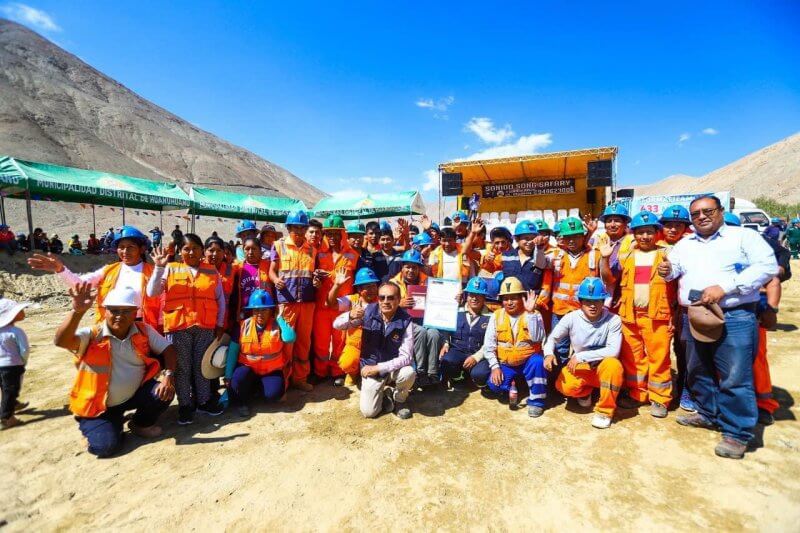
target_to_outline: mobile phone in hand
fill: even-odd
[[[696,289],[691,289],[689,293],[688,298],[690,302],[695,302],[699,301],[702,297],[702,291],[700,291]]]

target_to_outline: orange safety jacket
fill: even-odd
[[[456,244],[456,252],[457,250],[456,260],[458,265],[459,279],[460,281],[465,282],[469,279],[471,263],[469,257],[464,257],[468,254],[462,252],[460,244]],[[432,255],[435,259],[435,263],[431,267],[431,276],[437,278],[442,278],[443,274],[443,265],[444,251],[441,245],[432,252]]]
[[[322,279],[321,285],[316,289],[316,297],[317,309],[323,306],[327,309],[327,297],[335,281],[336,272],[341,269],[347,270],[350,279],[343,285],[339,289],[339,294],[348,295],[353,292],[353,280],[359,259],[359,254],[349,246],[346,239],[342,239],[341,251],[336,259],[332,249],[325,238],[322,246],[317,254],[317,268],[325,271],[329,273],[328,277]]]
[[[222,283],[223,292],[227,299],[232,294],[236,275],[238,273],[239,265],[235,261],[234,263],[223,263],[220,269],[218,270]]]
[[[403,279],[402,272],[397,274],[397,275],[390,279],[390,281],[396,284],[400,287],[400,295],[401,299],[406,297],[408,293],[407,285]],[[414,285],[426,286],[428,277],[426,274],[420,271],[418,282]]]
[[[107,338],[100,338],[101,325],[94,325],[91,329],[91,340],[84,354],[75,357],[75,362],[78,372],[70,394],[69,408],[72,413],[81,417],[94,418],[105,412],[112,367],[111,341]],[[150,349],[145,325],[140,323],[132,324],[137,330],[131,337],[131,343],[136,354],[141,358],[145,365],[145,375],[142,382],[146,382],[158,374],[160,367],[158,360],[150,357]]]
[[[164,308],[164,329],[165,333],[183,330],[195,326],[206,329],[212,329],[216,327],[218,308],[216,297],[216,288],[220,278],[216,268],[203,260],[198,266],[197,273],[194,277],[188,266],[183,263],[169,262],[169,275],[166,282]]]
[[[345,346],[349,346],[359,351],[359,353],[361,349],[362,327],[356,327],[354,328],[349,328],[345,333]],[[359,302],[360,297],[357,293],[352,295],[348,295],[347,298],[349,300],[351,308]],[[367,305],[364,302],[364,307]]]
[[[495,321],[497,344],[497,357],[500,362],[510,366],[517,366],[523,364],[534,354],[541,351],[541,343],[532,341],[528,327],[527,312],[522,313],[516,323],[516,331],[512,331],[510,318],[507,312],[502,308],[495,311],[493,317]]]
[[[276,294],[278,303],[309,303],[315,301],[315,294],[313,284],[313,274],[315,267],[316,251],[306,239],[300,247],[296,245],[290,235],[275,242],[275,249],[279,263],[278,274],[285,281],[285,288],[281,290],[276,290]]]
[[[676,300],[675,284],[666,282],[657,272],[657,267],[666,255],[666,250],[658,248],[651,268],[649,288],[649,301],[647,309],[647,316],[653,320],[671,320],[673,304]],[[635,323],[634,297],[635,263],[635,254],[638,249],[634,246],[629,253],[620,257],[621,274],[620,285],[621,294],[618,313],[622,321],[626,323]]]
[[[283,350],[284,344],[281,338],[281,331],[274,319],[260,334],[254,318],[248,318],[241,324],[239,344],[240,348],[238,362],[249,367],[258,375],[266,375],[284,368],[287,362],[286,355]]]
[[[141,289],[142,301],[142,317],[144,322],[156,328],[159,326],[159,316],[161,312],[161,300],[160,296],[154,297],[147,296],[146,288],[154,269],[153,265],[145,262],[142,268],[142,285]],[[105,310],[103,303],[108,294],[116,285],[123,262],[115,262],[104,267],[103,272],[103,276],[98,286],[96,300],[95,323],[102,323],[105,319]]]
[[[555,314],[560,316],[581,307],[576,295],[581,282],[588,276],[599,276],[599,253],[595,250],[587,248],[578,259],[576,265],[572,266],[569,255],[566,251],[560,248],[554,248],[551,253],[549,259],[550,266],[545,271],[543,279],[542,288],[537,301],[542,307],[548,307],[552,301],[551,311]]]

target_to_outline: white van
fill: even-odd
[[[748,227],[763,233],[770,224],[770,218],[768,214],[753,203],[747,200],[740,198],[732,198],[733,209],[731,211],[740,218],[743,227]]]

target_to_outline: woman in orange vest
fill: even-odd
[[[136,410],[129,423],[130,432],[144,438],[155,438],[161,434],[161,428],[155,424],[159,416],[167,409],[174,395],[173,374],[176,368],[176,352],[173,346],[150,325],[136,321],[137,296],[131,287],[115,288],[107,294],[104,321],[89,327],[77,329],[85,312],[92,307],[93,299],[91,284],[83,282],[76,285],[68,291],[72,301],[72,309],[56,332],[55,344],[72,352],[75,356],[77,375],[70,395],[69,408],[76,418],[80,429],[87,441],[89,453],[99,457],[107,457],[114,454],[121,446],[125,411]],[[163,357],[165,370],[160,373],[160,362],[150,354],[159,354]]]
[[[226,308],[229,307],[230,298],[233,291],[235,278],[240,266],[234,262],[227,262],[226,244],[220,237],[209,237],[205,242],[204,256],[206,261],[217,269],[221,279],[226,302]]]
[[[153,265],[146,262],[147,237],[133,226],[123,226],[115,235],[113,246],[116,249],[119,261],[105,266],[93,272],[81,275],[71,272],[57,255],[49,254],[45,255],[35,254],[26,262],[34,269],[55,273],[70,287],[78,283],[86,282],[97,289],[95,313],[95,322],[100,323],[105,317],[103,303],[106,296],[114,287],[130,287],[135,291],[140,305],[136,317],[155,328],[159,328],[160,299],[148,297],[145,288],[153,273]]]
[[[251,395],[253,384],[260,381],[265,400],[272,401],[279,400],[285,394],[288,377],[288,367],[291,363],[288,352],[283,349],[285,343],[294,343],[295,333],[282,317],[275,318],[274,311],[276,306],[272,296],[267,290],[257,289],[250,296],[246,309],[253,315],[241,322],[239,337],[238,365],[234,370],[231,379],[230,388],[232,404],[237,406],[237,413],[243,417],[249,416],[250,412],[247,402]]]
[[[215,338],[220,339],[224,330],[226,304],[221,279],[216,268],[204,260],[203,243],[196,234],[184,234],[184,243],[180,251],[182,262],[169,262],[167,254],[162,248],[155,249],[152,256],[156,266],[147,288],[147,294],[152,297],[164,294],[163,326],[166,336],[175,345],[178,355],[178,366],[176,374],[176,389],[179,406],[178,424],[183,425],[192,424],[195,410],[214,416],[221,414],[223,410],[217,401],[211,401],[211,383],[202,375],[201,364],[204,353]]]
[[[666,418],[667,408],[671,400],[672,386],[670,351],[673,330],[672,321],[672,310],[675,300],[674,288],[657,274],[657,267],[666,256],[665,250],[657,246],[655,240],[658,229],[658,217],[652,213],[643,210],[633,218],[630,225],[635,240],[629,251],[621,253],[618,257],[620,268],[620,288],[619,315],[622,321],[623,342],[620,357],[624,370],[624,385],[628,392],[628,397],[620,397],[618,404],[624,408],[634,408],[649,401],[651,405],[650,414],[656,418]],[[600,243],[601,269],[606,272],[611,268],[609,261],[614,248],[607,242]]]

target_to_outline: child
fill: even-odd
[[[3,297],[0,301],[0,390],[2,390],[2,400],[0,404],[0,429],[7,429],[23,423],[14,416],[14,412],[23,408],[28,404],[17,403],[21,387],[22,378],[29,353],[29,345],[27,337],[24,331],[15,325],[16,322],[22,321],[25,317],[24,309],[31,304],[18,302]]]

